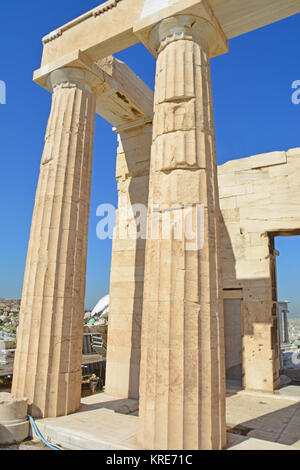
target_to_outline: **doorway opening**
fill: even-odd
[[[289,385],[294,386],[300,386],[300,297],[299,280],[300,258],[300,230],[296,231],[275,234],[274,239],[274,245],[276,257],[276,279],[273,285],[276,289],[277,300],[278,330],[278,339],[280,347],[280,386],[285,387]]]
[[[224,290],[224,322],[225,344],[225,356],[226,378],[226,386],[227,390],[242,390],[243,371],[242,369],[243,357],[243,336],[242,329],[243,331],[242,320],[242,292],[239,288],[233,291]]]

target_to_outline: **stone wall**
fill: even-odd
[[[271,391],[279,384],[279,341],[276,303],[277,299],[276,278],[276,252],[274,248],[274,235],[293,235],[300,234],[300,148],[283,152],[276,152],[254,156],[228,162],[218,168],[218,174],[220,193],[220,204],[222,215],[222,227],[223,285],[225,292],[240,289],[242,301],[243,381],[244,388]]]

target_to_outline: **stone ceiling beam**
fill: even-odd
[[[225,34],[227,39],[235,37],[285,18],[300,12],[300,0],[152,0],[109,0],[52,32],[43,38],[44,47],[41,67],[43,67],[71,54],[78,50],[83,51],[94,61],[118,52],[138,43],[139,39],[134,33],[135,25],[143,21],[156,23],[169,16],[181,14],[195,14],[195,9],[211,9]]]
[[[294,15],[300,12],[300,0],[209,0],[212,8],[216,17],[220,23],[224,32],[229,39],[239,36]]]
[[[47,78],[53,71],[67,66],[80,68],[88,71],[94,74],[98,78],[99,86],[95,89],[96,99],[96,113],[116,127],[120,128],[142,124],[152,121],[153,113],[153,92],[142,80],[138,78],[130,68],[124,63],[111,56],[96,63],[93,62],[87,55],[80,51],[75,51],[66,58],[63,58],[48,66],[43,67],[34,73],[34,81],[43,87],[49,90]]]

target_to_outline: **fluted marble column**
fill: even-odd
[[[125,398],[139,399],[139,389],[140,350],[143,294],[147,213],[148,201],[149,171],[152,134],[152,123],[134,128],[130,128],[119,133],[119,140],[116,175],[118,183],[118,209],[116,213],[116,229],[112,247],[109,318],[105,391],[109,395]]]
[[[52,417],[69,414],[77,410],[80,405],[81,383],[82,343],[88,228],[92,163],[95,110],[95,96],[93,88],[97,84],[94,75],[87,71],[75,68],[63,68],[52,72],[48,79],[48,87],[53,92],[51,112],[47,128],[33,215],[23,288],[13,379],[12,393],[17,397],[28,397],[32,413],[34,417]]]
[[[289,339],[288,322],[287,312],[288,311],[284,310],[282,312],[282,321],[283,339],[283,343],[289,343]]]
[[[214,38],[214,30],[206,21],[190,16],[179,16],[163,20],[151,33],[150,40],[158,53],[155,92],[155,109],[151,161],[148,224],[148,238],[146,244],[146,254],[141,353],[140,404],[138,440],[144,449],[221,449],[226,445],[225,420],[225,378],[223,310],[219,245],[219,209],[213,112],[209,58],[211,42]],[[191,231],[180,229],[180,219],[185,205],[190,205],[193,218],[185,220],[194,233],[198,229],[198,244],[191,243]],[[170,236],[162,235],[161,227],[167,212],[171,222]],[[159,224],[160,233],[158,237],[155,221]]]

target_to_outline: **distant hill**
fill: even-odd
[[[293,313],[289,313],[288,318],[293,319],[299,319],[300,321],[300,313],[298,314]]]

